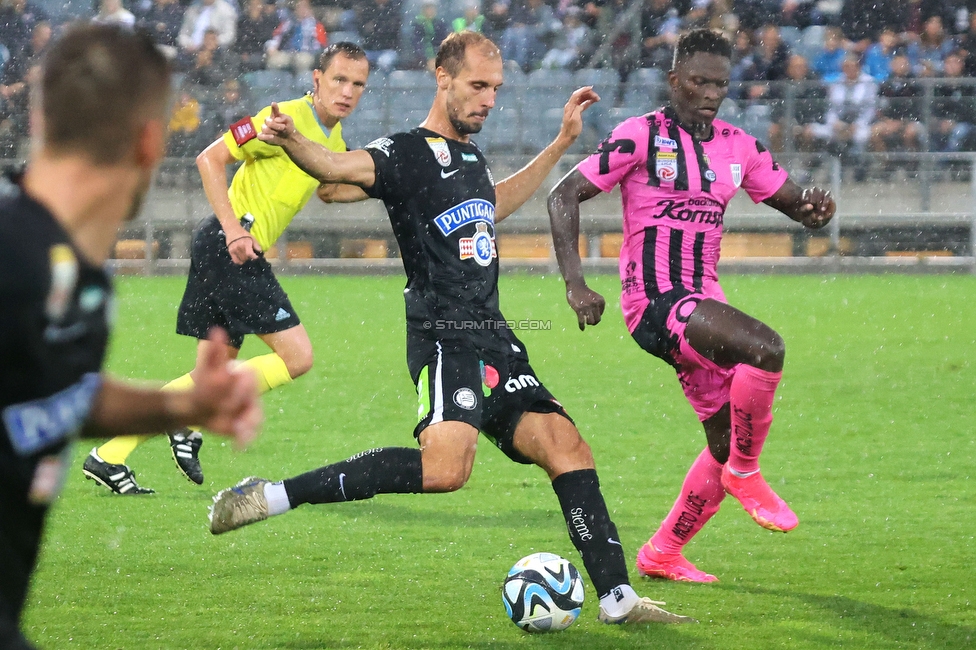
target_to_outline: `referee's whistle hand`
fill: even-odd
[[[251,234],[242,228],[237,232],[232,233],[228,232],[226,235],[226,241],[229,255],[235,264],[242,265],[251,260],[257,259],[263,251],[260,245]]]
[[[258,137],[262,141],[273,145],[282,146],[287,142],[289,136],[295,132],[294,122],[291,117],[286,114],[281,113],[277,103],[271,103],[271,115],[266,118]]]

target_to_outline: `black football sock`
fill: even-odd
[[[423,488],[421,454],[419,449],[395,447],[388,447],[365,451],[346,460],[316,469],[283,482],[291,507],[296,507],[304,503],[318,504],[368,499],[378,494],[397,493],[421,493]]]
[[[599,598],[609,594],[614,587],[623,584],[629,584],[626,562],[615,526],[611,520],[601,491],[596,471],[592,469],[583,469],[560,474],[551,483],[558,498],[567,524],[570,537],[581,556],[584,565]]]

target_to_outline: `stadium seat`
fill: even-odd
[[[515,258],[549,259],[551,252],[551,240],[549,235],[513,234],[501,234],[496,237],[499,257]]]
[[[534,70],[528,77],[526,86],[522,91],[522,109],[521,137],[522,153],[534,153],[549,143],[558,133],[562,118],[562,109],[574,88],[573,73],[565,70]]]
[[[242,79],[248,88],[251,103],[252,115],[267,106],[273,101],[281,101],[294,98],[295,89],[294,78],[291,72],[284,70],[260,70],[243,74]]]
[[[665,80],[661,71],[655,68],[643,68],[633,71],[629,76],[623,92],[622,106],[633,107],[641,107],[640,114],[646,113],[659,107],[659,99],[663,94]]]
[[[388,248],[386,240],[370,239],[343,239],[340,243],[340,258],[351,259],[368,259],[384,258],[388,257]]]

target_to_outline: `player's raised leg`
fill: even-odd
[[[601,490],[590,448],[571,421],[560,413],[526,412],[516,427],[513,443],[515,450],[542,468],[549,476],[563,512],[571,540],[580,553],[583,563],[600,599],[600,620],[605,623],[626,624],[657,622],[664,623],[684,623],[697,622],[692,618],[673,614],[659,607],[662,603],[639,597],[630,584],[624,553],[616,528],[611,519]]]
[[[773,397],[781,377],[785,354],[785,344],[778,334],[766,325],[731,306],[715,300],[702,300],[690,316],[685,333],[687,341],[698,353],[720,365],[735,368],[730,390],[731,424],[731,447],[728,461],[723,469],[722,483],[727,492],[735,497],[758,524],[770,530],[786,532],[797,525],[798,519],[791,509],[771,488],[760,473],[758,460],[771,425]]]
[[[276,483],[252,477],[216,494],[210,516],[211,533],[219,534],[287,512],[304,504],[323,504],[368,499],[379,494],[393,494],[450,492],[461,488],[468,481],[474,461],[478,431],[467,423],[449,421],[428,426],[420,434],[421,449],[390,447],[368,450],[342,461]]]

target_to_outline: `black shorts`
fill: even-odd
[[[286,294],[275,277],[271,266],[263,256],[242,265],[235,264],[229,254],[221,226],[214,215],[202,220],[194,231],[191,249],[191,265],[186,287],[179,309],[176,332],[204,340],[212,327],[219,326],[227,330],[232,347],[240,348],[246,334],[270,334],[297,327],[301,322]]]
[[[440,341],[408,336],[407,352],[409,371],[419,394],[418,422],[413,435],[419,439],[420,433],[429,426],[444,421],[457,421],[469,424],[485,434],[503,453],[516,462],[527,464],[534,463],[514,449],[513,439],[517,425],[525,412],[557,413],[573,422],[562,406],[536,377],[527,360],[518,356],[480,349],[472,345],[456,341]]]
[[[693,293],[679,286],[665,293],[655,295],[650,301],[632,335],[639,346],[647,352],[665,361],[675,368],[677,367],[673,354],[678,342],[670,333],[667,326],[668,317],[674,305]]]

